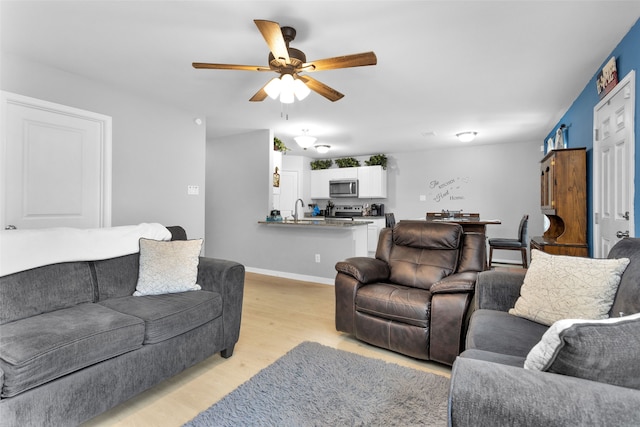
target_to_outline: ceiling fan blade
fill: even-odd
[[[296,76],[301,80],[312,90],[323,96],[333,102],[337,101],[345,96],[343,94],[328,86],[323,83],[308,76]]]
[[[195,62],[191,65],[197,69],[209,69],[232,70],[260,71],[274,71],[269,67],[260,66],[244,65],[228,64],[206,63],[199,63]]]
[[[301,69],[306,72],[310,72],[335,69],[363,66],[376,65],[377,63],[377,58],[374,52],[366,52],[362,53],[349,55],[323,59],[302,64]]]
[[[286,43],[283,36],[281,28],[278,23],[272,21],[262,20],[253,20],[261,33],[275,58],[278,59],[285,65],[290,63],[290,59]]]
[[[264,101],[267,97],[268,95],[264,89],[264,87],[267,85],[265,84],[266,85],[261,88],[251,97],[249,101],[254,102],[259,102]]]

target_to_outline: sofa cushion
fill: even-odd
[[[171,241],[159,241],[141,238],[140,243],[139,274],[134,296],[154,295],[202,289],[196,283],[198,271],[199,256],[202,248],[203,239]]]
[[[0,324],[2,324],[36,315],[93,301],[94,297],[94,287],[89,265],[85,262],[72,262],[68,263],[53,264],[0,277]]]
[[[624,317],[599,320],[588,320],[566,319],[555,322],[543,336],[541,340],[527,356],[524,366],[527,369],[547,371],[640,390],[640,373],[637,360],[640,349],[640,313]]]
[[[510,314],[526,318],[549,326],[557,320],[569,318],[594,319],[607,318],[615,296],[621,276],[629,262],[629,258],[613,259],[595,259],[547,254],[533,249],[531,264],[525,275],[520,295],[513,308],[509,310]]]
[[[392,284],[370,284],[360,288],[356,296],[356,311],[374,315],[381,318],[392,320],[421,327],[427,327],[429,323],[430,313],[431,293],[426,290]]]
[[[0,370],[4,371],[4,383],[1,393],[1,397],[10,397],[54,379],[96,363],[141,347],[144,337],[144,323],[140,319],[114,311],[98,304],[88,303],[34,316],[9,323],[0,326]]]
[[[519,317],[511,315],[506,312],[493,310],[481,309],[474,312],[471,318],[466,341],[466,349],[475,349],[525,358],[529,352],[539,341],[548,328],[547,326]]]
[[[132,296],[110,299],[98,303],[116,311],[143,319],[145,324],[144,343],[149,344],[157,343],[181,334],[220,316],[222,312],[222,297],[217,292],[199,291],[145,296],[140,297]]]
[[[139,253],[132,254],[93,262],[93,266],[96,276],[98,295],[98,301],[116,297],[131,296],[135,291],[138,278],[139,268]]]

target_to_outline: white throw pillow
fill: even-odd
[[[196,282],[198,270],[199,258],[202,246],[203,239],[167,241],[160,241],[141,238],[139,242],[140,249],[139,275],[134,296],[153,295],[181,292],[202,289]]]
[[[559,320],[568,318],[579,319],[603,319],[608,317],[622,274],[630,262],[628,258],[614,259],[599,259],[554,255],[547,254],[534,249],[531,255],[533,259],[526,273],[519,297],[514,307],[508,313],[547,325],[550,325]]]

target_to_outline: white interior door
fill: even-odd
[[[635,91],[635,72],[631,71],[594,109],[594,214],[594,256],[600,258],[606,257],[613,245],[623,237],[633,237],[634,233],[634,121]]]
[[[97,114],[2,91],[2,140],[0,164],[2,168],[0,190],[2,205],[0,212],[0,223],[2,227],[30,228],[63,227],[93,228],[111,226],[111,117]]]

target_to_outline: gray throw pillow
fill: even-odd
[[[599,320],[588,320],[566,319],[555,322],[545,333],[540,341],[529,353],[524,365],[525,369],[546,371],[640,390],[640,366],[637,361],[640,350],[640,313],[629,316]]]
[[[134,296],[153,295],[181,292],[202,289],[196,282],[198,270],[199,258],[202,246],[203,239],[190,240],[160,241],[141,238],[139,242],[140,249],[139,275]]]

